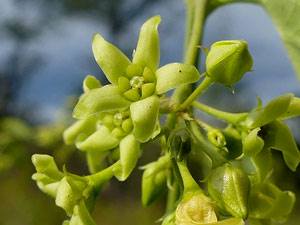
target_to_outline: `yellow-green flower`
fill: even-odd
[[[83,95],[74,109],[73,116],[78,119],[83,119],[98,113],[112,111],[123,110],[129,108],[131,118],[133,125],[133,136],[140,142],[145,142],[150,139],[157,126],[159,109],[159,96],[164,93],[182,84],[191,83],[198,81],[200,77],[199,73],[194,66],[180,63],[172,63],[159,68],[159,41],[157,28],[161,20],[160,16],[154,16],[145,22],[140,30],[140,34],[136,50],[134,54],[132,62],[115,46],[104,40],[102,36],[98,34],[94,35],[92,47],[95,59],[111,84],[101,87],[95,88]]]

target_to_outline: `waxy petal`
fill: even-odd
[[[65,130],[63,134],[64,142],[68,145],[73,144],[78,136],[79,135],[83,133],[89,136],[89,135],[96,131],[96,126],[97,120],[104,116],[103,114],[99,113],[99,114],[87,118],[82,120],[77,121]]]
[[[281,121],[276,120],[271,123],[267,125],[265,129],[267,129],[267,133],[264,139],[266,147],[270,147],[270,148],[278,150],[282,152],[284,159],[284,160],[287,165],[292,171],[296,171],[297,166],[299,165],[300,159],[300,155],[299,150],[291,132],[286,124]]]
[[[263,139],[260,137],[259,137],[258,133],[260,130],[260,128],[255,128],[242,140],[243,146],[243,153],[247,156],[251,157],[256,155],[263,149],[264,143]]]
[[[164,66],[158,69],[155,74],[156,74],[157,81],[156,90],[157,94],[161,94],[177,87],[183,84],[193,83],[198,81],[200,79],[200,75],[198,71],[195,66],[179,63],[172,63]]]
[[[133,63],[138,65],[142,67],[149,67],[154,73],[158,67],[159,63],[159,40],[158,33],[157,29],[159,24],[161,21],[161,17],[158,15],[151,18],[145,22],[141,28],[138,42],[137,46],[136,51],[133,58]]]
[[[73,113],[73,117],[77,118],[78,119],[83,119],[93,115],[97,113],[121,109],[128,107],[130,104],[130,102],[124,98],[120,90],[117,86],[110,85],[106,85],[106,86],[100,88],[94,89],[87,93],[82,96],[77,104],[74,109]]]
[[[125,73],[126,68],[131,64],[130,60],[116,47],[108,42],[104,40],[102,36],[96,33],[93,37],[92,49],[94,54],[95,59],[103,71],[109,81],[113,84],[117,85],[119,77],[124,75]]]
[[[102,86],[100,82],[96,77],[90,75],[86,76],[86,77],[83,82],[83,89],[85,93],[86,93],[92,90],[92,89],[99,88]]]
[[[152,96],[145,99],[132,103],[130,107],[131,116],[133,123],[134,126],[133,133],[136,139],[141,142],[145,142],[149,140],[154,132],[156,127],[156,123],[158,119],[159,105],[159,100],[157,96]]]
[[[81,150],[86,151],[92,152],[93,151],[104,151],[109,150],[118,146],[119,142],[118,139],[113,136],[108,128],[104,126],[101,126],[96,132],[91,135],[87,137],[86,135],[81,135],[77,138],[76,143],[76,147]]]
[[[116,177],[121,181],[123,181],[127,179],[127,178],[135,167],[140,154],[140,144],[131,133],[130,135],[126,136],[120,143],[120,160],[121,168],[117,171],[116,172]]]
[[[247,123],[249,128],[253,128],[260,127],[269,123],[276,119],[282,115],[286,112],[293,97],[293,94],[286,94],[281,96],[277,97],[272,100],[264,107],[259,111],[255,111],[250,113],[247,119],[246,123]]]

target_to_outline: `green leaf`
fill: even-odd
[[[280,120],[285,119],[293,117],[300,116],[300,98],[297,97],[293,97],[291,101],[288,108],[284,114],[279,117]]]
[[[276,119],[285,113],[288,108],[291,101],[293,97],[293,94],[287,94],[277,97],[272,100],[264,107],[259,111],[254,111],[250,113],[247,119],[246,123],[247,123],[249,128],[253,128],[260,127],[269,123]]]
[[[298,75],[298,79],[300,80],[300,31],[300,0],[291,0],[287,1],[277,0],[258,0],[266,10],[270,16],[278,30],[281,38],[282,39],[290,57],[296,72]],[[271,55],[268,57],[272,57]]]
[[[157,94],[161,94],[177,87],[183,84],[193,83],[198,81],[200,79],[200,75],[198,71],[195,66],[179,63],[172,63],[164,66],[158,69],[155,74],[157,79],[157,81],[156,90]]]
[[[150,68],[153,72],[155,72],[159,64],[159,41],[158,32],[157,30],[158,26],[161,21],[161,17],[158,15],[151,18],[145,22],[141,28],[138,42],[137,46],[136,51],[134,54],[133,60],[133,64],[136,64],[142,67],[146,67]]]
[[[126,69],[131,63],[129,59],[116,47],[103,39],[103,37],[99,34],[95,34],[93,37],[92,48],[94,55],[96,61],[103,71],[109,81],[113,84],[117,85],[118,83],[118,79],[119,77],[124,75]]]
[[[82,134],[76,139],[76,147],[81,150],[90,152],[103,151],[109,150],[118,146],[119,142],[119,140],[113,136],[109,129],[105,126],[102,126],[98,128],[98,130],[91,135],[89,136]]]
[[[82,96],[77,104],[74,109],[73,113],[73,117],[79,119],[83,119],[93,115],[97,113],[114,110],[123,109],[129,106],[130,102],[124,98],[120,90],[117,86],[109,85],[100,88],[94,89],[87,93]]]
[[[243,153],[247,156],[252,157],[250,156],[254,156],[257,154],[263,149],[264,143],[263,139],[257,135],[260,130],[260,128],[255,128],[244,138],[242,142],[243,144]]]
[[[149,140],[155,130],[158,118],[159,106],[159,100],[157,96],[152,96],[145,99],[132,103],[130,107],[131,116],[133,123],[134,127],[133,129],[133,133],[136,139],[141,142],[145,142]]]
[[[300,154],[295,141],[291,132],[286,124],[281,121],[273,121],[273,122],[268,125],[267,124],[266,130],[267,128],[267,133],[264,139],[265,141],[265,146],[269,147],[276,150],[282,151],[283,156],[286,164],[292,171],[296,171],[296,169],[300,161]]]
[[[126,136],[120,143],[120,162],[121,166],[120,169],[115,171],[116,178],[122,181],[126,180],[132,171],[135,167],[140,154],[140,144],[131,133],[130,135]]]

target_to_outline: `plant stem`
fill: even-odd
[[[209,77],[207,76],[201,83],[193,92],[184,102],[180,107],[181,110],[187,109],[187,107],[201,95],[213,82],[213,80]]]
[[[117,161],[117,162],[113,164],[109,167],[103,170],[98,172],[98,173],[93,174],[86,177],[91,183],[91,184],[96,191],[97,192],[99,192],[105,183],[107,183],[114,175],[114,170],[120,166],[120,161]]]
[[[195,121],[191,121],[190,124],[191,131],[196,141],[196,144],[195,142],[197,149],[198,149],[202,151],[211,159],[212,163],[212,167],[214,168],[219,166],[228,161],[218,153],[215,146],[214,146],[207,141],[207,139],[204,139],[200,131],[199,130],[197,123]]]
[[[238,122],[244,119],[248,116],[248,113],[232,113],[224,112],[208,106],[196,101],[195,101],[191,104],[195,107],[208,114],[218,118],[226,122],[236,125],[238,125]]]
[[[168,191],[167,201],[166,208],[166,212],[170,212],[174,211],[174,210],[176,206],[175,204],[179,197],[180,193],[179,185],[175,183],[174,184],[173,186],[172,184],[172,189],[169,188]]]
[[[205,12],[206,4],[207,0],[198,0],[190,1],[192,0],[188,0],[186,1],[187,9],[187,15],[188,21],[186,33],[186,47],[184,57],[184,63],[194,65],[196,66],[197,64],[199,48],[197,48],[200,42],[202,34],[203,27],[205,16]]]
[[[182,192],[186,193],[192,191],[201,190],[201,189],[197,183],[196,183],[194,179],[191,175],[187,167],[186,160],[181,161],[183,162],[177,162],[178,167],[182,178],[184,187],[184,191]]]

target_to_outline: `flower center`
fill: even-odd
[[[136,89],[141,89],[144,83],[144,78],[141,76],[135,76],[131,78],[130,82],[131,88]]]
[[[121,113],[116,113],[113,118],[113,121],[116,126],[120,126],[121,125],[123,121],[123,117]]]

